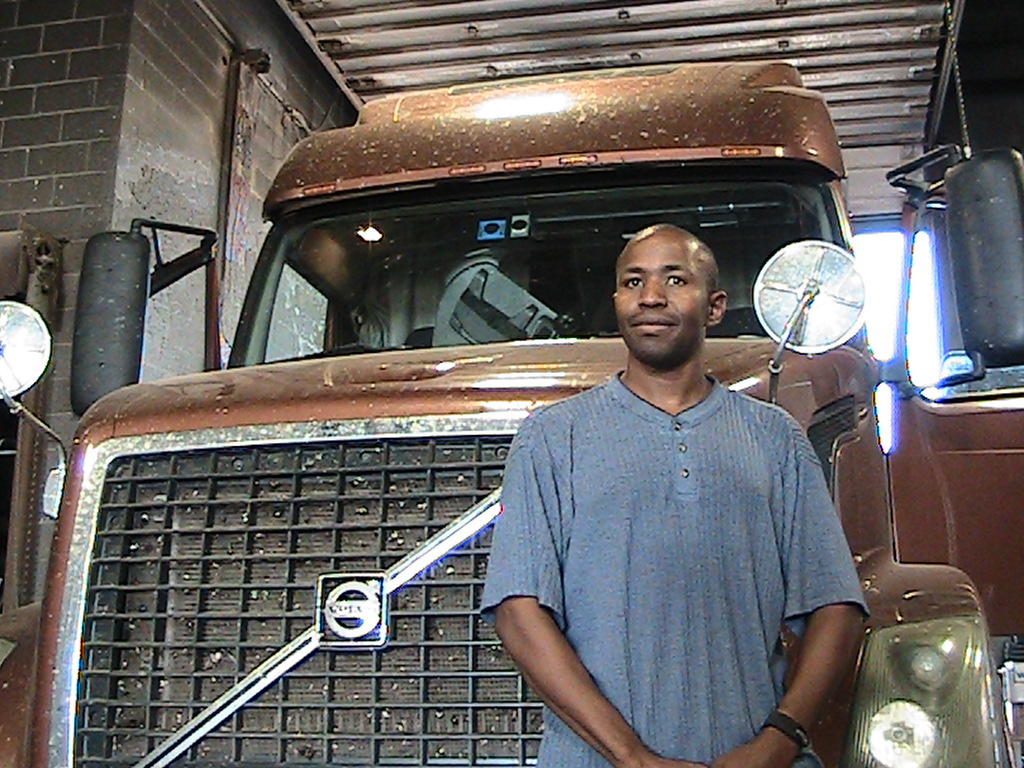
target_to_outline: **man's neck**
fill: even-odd
[[[636,395],[662,411],[674,416],[696,405],[705,399],[711,391],[713,383],[704,373],[704,363],[702,359],[696,359],[677,369],[669,371],[660,371],[649,367],[631,357],[621,377],[622,383]]]

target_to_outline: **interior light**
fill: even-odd
[[[572,105],[573,101],[569,95],[562,93],[544,93],[501,97],[487,100],[479,105],[476,110],[475,116],[481,119],[488,120],[506,119],[557,113],[565,111]]]
[[[897,391],[893,384],[886,382],[881,382],[876,387],[873,395],[878,441],[881,451],[888,456],[894,449],[896,444]]]
[[[896,356],[899,329],[901,276],[905,246],[904,234],[899,231],[861,233],[853,237],[853,249],[858,269],[865,282],[865,321],[869,346],[874,357],[881,362],[888,362]]]
[[[931,235],[922,229],[916,233],[913,239],[907,323],[907,360],[911,380],[917,387],[928,387],[938,383],[942,374],[942,359],[940,319],[941,315],[940,298],[937,285],[935,256]]]
[[[368,243],[376,243],[383,239],[383,233],[371,224],[357,230],[356,234],[363,240]]]
[[[929,764],[938,736],[936,725],[922,708],[912,701],[892,701],[880,709],[871,719],[869,733],[869,749],[872,757],[885,768],[921,768]]]

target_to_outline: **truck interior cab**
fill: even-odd
[[[832,185],[810,172],[783,182],[767,169],[752,168],[746,177],[734,181],[708,180],[714,172],[662,171],[655,180],[618,172],[588,173],[583,187],[578,178],[535,180],[528,191],[515,184],[478,184],[472,195],[448,189],[449,201],[411,193],[406,200],[358,201],[332,213],[290,217],[276,225],[262,253],[243,313],[231,359],[232,366],[376,350],[486,343],[537,338],[585,338],[617,334],[609,297],[614,289],[614,261],[628,238],[642,227],[667,221],[695,233],[711,247],[720,265],[720,285],[730,294],[726,320],[712,331],[717,336],[763,336],[753,311],[752,288],[760,267],[780,246],[811,238],[849,246]]]

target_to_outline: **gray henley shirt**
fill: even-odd
[[[502,497],[504,511],[496,525],[481,608],[487,619],[504,598],[534,595],[551,613],[602,691],[650,747],[663,756],[705,763],[753,737],[781,697],[784,662],[779,639],[781,625],[787,620],[800,630],[804,616],[822,605],[845,602],[864,606],[862,591],[817,458],[799,424],[787,412],[715,384],[707,399],[674,417],[643,401],[614,376],[608,383],[530,415],[514,439],[506,465]],[[544,768],[608,768],[606,761],[548,710],[538,764]]]

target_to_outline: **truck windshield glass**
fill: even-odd
[[[710,246],[719,260],[722,287],[729,293],[729,309],[723,323],[712,331],[715,336],[763,335],[752,308],[751,288],[761,266],[779,247],[800,239],[821,239],[841,243],[831,191],[826,184],[791,184],[771,180],[659,185],[490,197],[341,213],[278,226],[261,256],[232,357],[232,365],[390,349],[482,344],[513,340],[612,335],[617,332],[612,306],[615,259],[628,238],[647,225],[667,221],[694,232]]]

